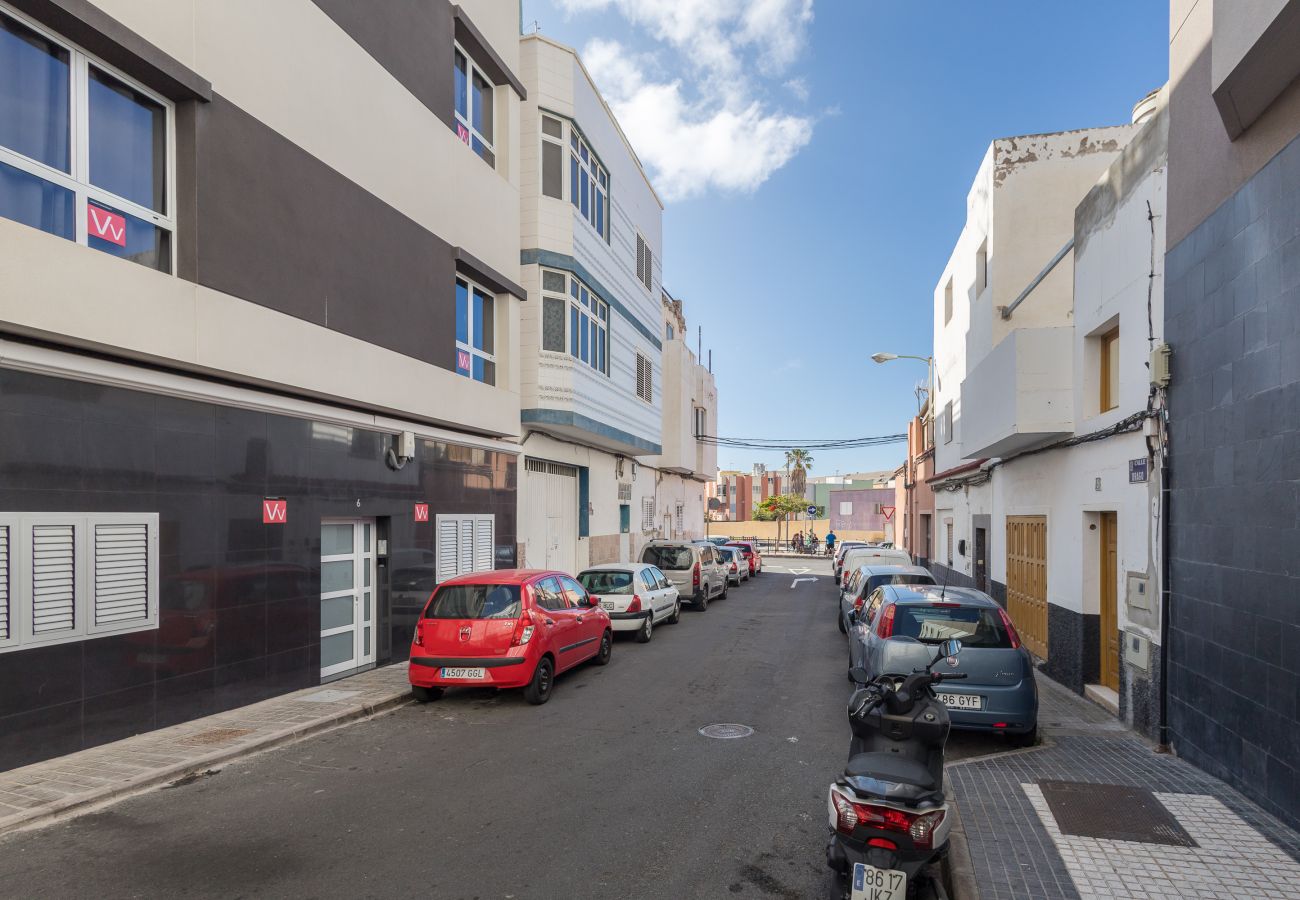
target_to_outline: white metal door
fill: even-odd
[[[359,668],[375,661],[376,642],[374,637],[376,568],[375,549],[376,531],[373,519],[326,519],[321,523],[321,676],[326,677]]]
[[[578,514],[577,469],[570,466],[530,459],[526,463],[526,495],[523,520],[529,546],[527,564],[572,573],[576,571],[578,527]]]

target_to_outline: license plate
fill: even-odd
[[[903,871],[882,869],[861,863],[855,863],[853,872],[851,900],[905,900],[907,889],[907,876]]]
[[[937,693],[938,699],[947,707],[953,709],[960,709],[981,710],[983,706],[983,698],[979,695],[944,693]]]
[[[612,601],[602,601],[601,606],[606,610],[615,610],[615,603]]]
[[[486,668],[444,667],[441,670],[441,677],[447,679],[482,680],[486,678]]]

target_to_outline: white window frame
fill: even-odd
[[[569,198],[576,214],[587,222],[606,242],[610,242],[612,210],[612,175],[583,133],[572,121],[568,121],[568,146],[570,163],[565,174],[569,182]],[[575,163],[579,171],[583,173],[594,189],[600,191],[603,198],[603,216],[598,227],[594,197],[589,204],[589,211],[584,214],[581,208],[578,187],[572,176]],[[603,174],[606,180],[603,189],[599,187],[598,174]],[[587,151],[587,161],[582,158],[582,149]]]
[[[440,584],[444,581],[459,575],[482,571],[491,571],[495,569],[495,539],[496,535],[494,514],[436,514],[435,518],[435,583]],[[457,531],[458,549],[453,573],[444,567],[444,561],[441,555],[441,535],[444,525],[453,525]],[[486,522],[491,528],[488,551],[488,564],[486,568],[477,567],[479,525]],[[462,530],[467,524],[470,528],[472,537],[471,558],[471,567],[467,569],[460,564],[461,554],[459,543]]]
[[[170,234],[169,274],[175,277],[178,254],[178,238],[176,226],[176,164],[175,105],[171,101],[54,32],[30,20],[4,3],[0,3],[0,12],[64,49],[69,54],[70,172],[63,172],[0,145],[0,161],[27,173],[72,191],[74,195],[75,243],[88,248],[87,203],[112,207],[157,226]],[[165,111],[165,214],[148,208],[91,184],[89,175],[89,70],[92,65],[112,78],[121,82],[161,105]]]
[[[463,143],[470,148],[472,153],[495,170],[498,155],[493,141],[488,139],[472,126],[474,110],[473,85],[473,77],[476,71],[493,93],[492,114],[493,118],[492,127],[493,133],[497,133],[496,110],[497,112],[496,84],[477,63],[472,55],[458,41],[454,42],[453,67],[455,71],[455,52],[460,53],[466,61],[466,112],[463,116],[457,108],[453,96],[453,112],[455,121],[466,130],[464,135],[458,135]],[[477,138],[493,156],[491,161],[485,159],[473,149],[472,138]]]
[[[0,653],[102,637],[157,629],[159,614],[159,515],[155,513],[10,513],[0,515],[0,527],[8,527],[8,550],[9,635],[0,639]],[[99,625],[95,623],[94,537],[96,525],[145,525],[148,531],[147,617],[122,623]],[[73,626],[69,629],[48,634],[38,634],[33,631],[32,596],[32,531],[35,526],[72,526],[74,535]]]
[[[494,348],[497,344],[497,332],[495,326],[495,317],[498,304],[496,293],[464,275],[457,273],[454,279],[467,285],[467,297],[468,307],[466,311],[467,331],[467,342],[455,340],[457,351],[464,351],[470,354],[471,362],[468,373],[455,373],[490,386],[495,386],[496,381],[495,368],[497,364],[497,355],[473,347],[473,339],[475,323],[473,294],[476,289],[493,300],[492,341]],[[476,357],[494,365],[494,377],[492,382],[480,381],[473,376],[473,360]],[[456,303],[461,302],[456,297]]]
[[[543,296],[567,301],[564,319],[564,351],[544,351],[556,355],[562,352],[568,359],[582,364],[593,371],[608,377],[610,376],[613,344],[612,331],[612,312],[609,304],[579,278],[564,269],[543,269],[542,285],[546,284],[544,274],[548,272],[561,275],[565,278],[565,291],[563,295],[550,288],[543,287]],[[573,331],[573,322],[575,314],[588,320],[589,335],[594,327],[597,334],[603,327],[605,334],[605,348],[602,368],[581,356],[580,335]],[[590,355],[594,360],[598,357],[595,340],[590,340]],[[590,305],[584,305],[581,300],[583,290],[587,293]],[[579,343],[577,355],[573,351],[573,343],[577,339]],[[544,338],[543,329],[539,328],[539,345]]]
[[[559,149],[560,155],[560,197],[552,197],[544,192],[545,178],[545,153],[539,148],[538,167],[539,178],[538,182],[540,196],[561,201],[567,196],[568,165],[566,165],[567,145],[564,137],[566,127],[571,127],[565,118],[542,110],[539,114],[539,134],[543,145],[549,144]],[[545,118],[560,122],[560,136],[554,136],[546,133],[544,123]]]

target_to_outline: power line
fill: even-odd
[[[763,438],[740,438],[702,435],[696,437],[700,442],[726,448],[768,451],[780,451],[796,448],[811,451],[823,451],[860,448],[886,445],[905,442],[908,436],[904,433],[898,434],[838,439],[785,439]]]

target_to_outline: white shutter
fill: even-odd
[[[76,627],[75,602],[75,527],[70,524],[55,525],[33,525],[32,530],[32,557],[31,562],[32,584],[32,609],[31,634],[40,635],[72,630]]]
[[[96,626],[114,627],[149,618],[149,543],[148,526],[144,523],[96,524],[94,528],[92,620]]]
[[[464,518],[459,521],[459,547],[458,574],[464,574],[474,571],[475,556],[474,551],[474,524],[472,519]]]
[[[480,517],[475,520],[474,561],[474,571],[491,571],[494,567],[495,550],[494,537],[494,517]]]
[[[457,575],[459,525],[457,519],[439,516],[437,522],[436,579],[440,583]]]
[[[11,621],[9,601],[10,595],[10,551],[9,526],[0,524],[0,642],[7,641],[11,636]]]

